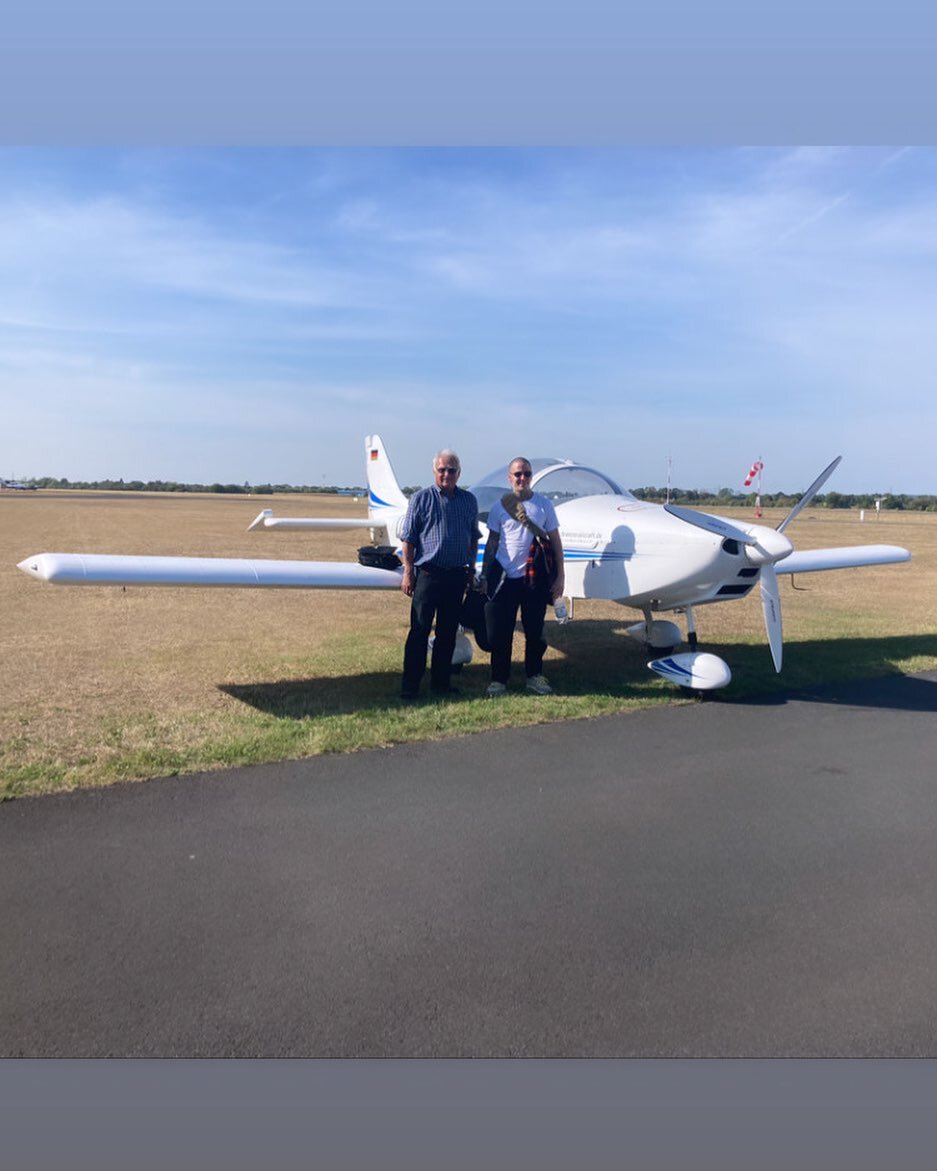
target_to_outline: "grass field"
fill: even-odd
[[[350,498],[41,492],[0,494],[0,797],[36,794],[134,779],[461,734],[501,726],[594,716],[652,704],[687,702],[646,668],[644,650],[622,633],[640,615],[611,603],[577,602],[574,622],[546,626],[550,648],[545,669],[559,694],[542,699],[517,692],[498,704],[484,699],[488,657],[480,654],[461,676],[462,700],[400,708],[397,697],[409,602],[398,592],[71,588],[44,585],[21,574],[15,564],[30,554],[46,551],[173,554],[349,560],[359,542],[354,533],[246,533],[248,524],[263,506],[291,515],[365,515],[365,504]],[[731,701],[839,679],[937,667],[937,515],[892,513],[860,523],[858,514],[806,509],[787,532],[798,548],[865,543],[896,543],[912,550],[911,564],[810,575],[781,579],[785,634],[784,672],[776,677],[765,640],[758,596],[696,610],[701,647],[724,656],[733,670],[733,683],[713,701]]]

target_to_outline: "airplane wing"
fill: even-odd
[[[795,551],[776,563],[776,570],[779,575],[848,568],[908,561],[911,556],[909,551],[901,547],[886,545],[859,546]]]
[[[27,558],[17,565],[24,573],[53,584],[76,585],[115,585],[358,589],[399,589],[402,573],[398,571],[375,568],[357,563],[126,555],[42,553]]]

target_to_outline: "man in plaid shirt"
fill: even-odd
[[[439,696],[458,694],[450,683],[451,663],[465,588],[473,578],[479,533],[477,502],[473,494],[458,487],[461,465],[458,456],[449,449],[437,453],[433,461],[434,483],[411,496],[401,532],[403,559],[402,591],[411,598],[410,630],[405,645],[401,698],[405,701],[416,700],[425,668],[429,636],[435,619],[435,634],[430,671],[432,692]]]

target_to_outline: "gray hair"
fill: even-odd
[[[442,449],[435,454],[433,458],[432,467],[435,474],[437,468],[437,464],[442,460],[450,461],[454,464],[459,472],[461,472],[461,462],[457,453],[450,449]]]

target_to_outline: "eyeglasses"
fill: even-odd
[[[519,471],[510,473],[513,478],[530,478],[532,475],[532,471],[527,470],[525,471]]]
[[[435,468],[438,474],[457,474],[458,469],[454,467],[449,466]]]

